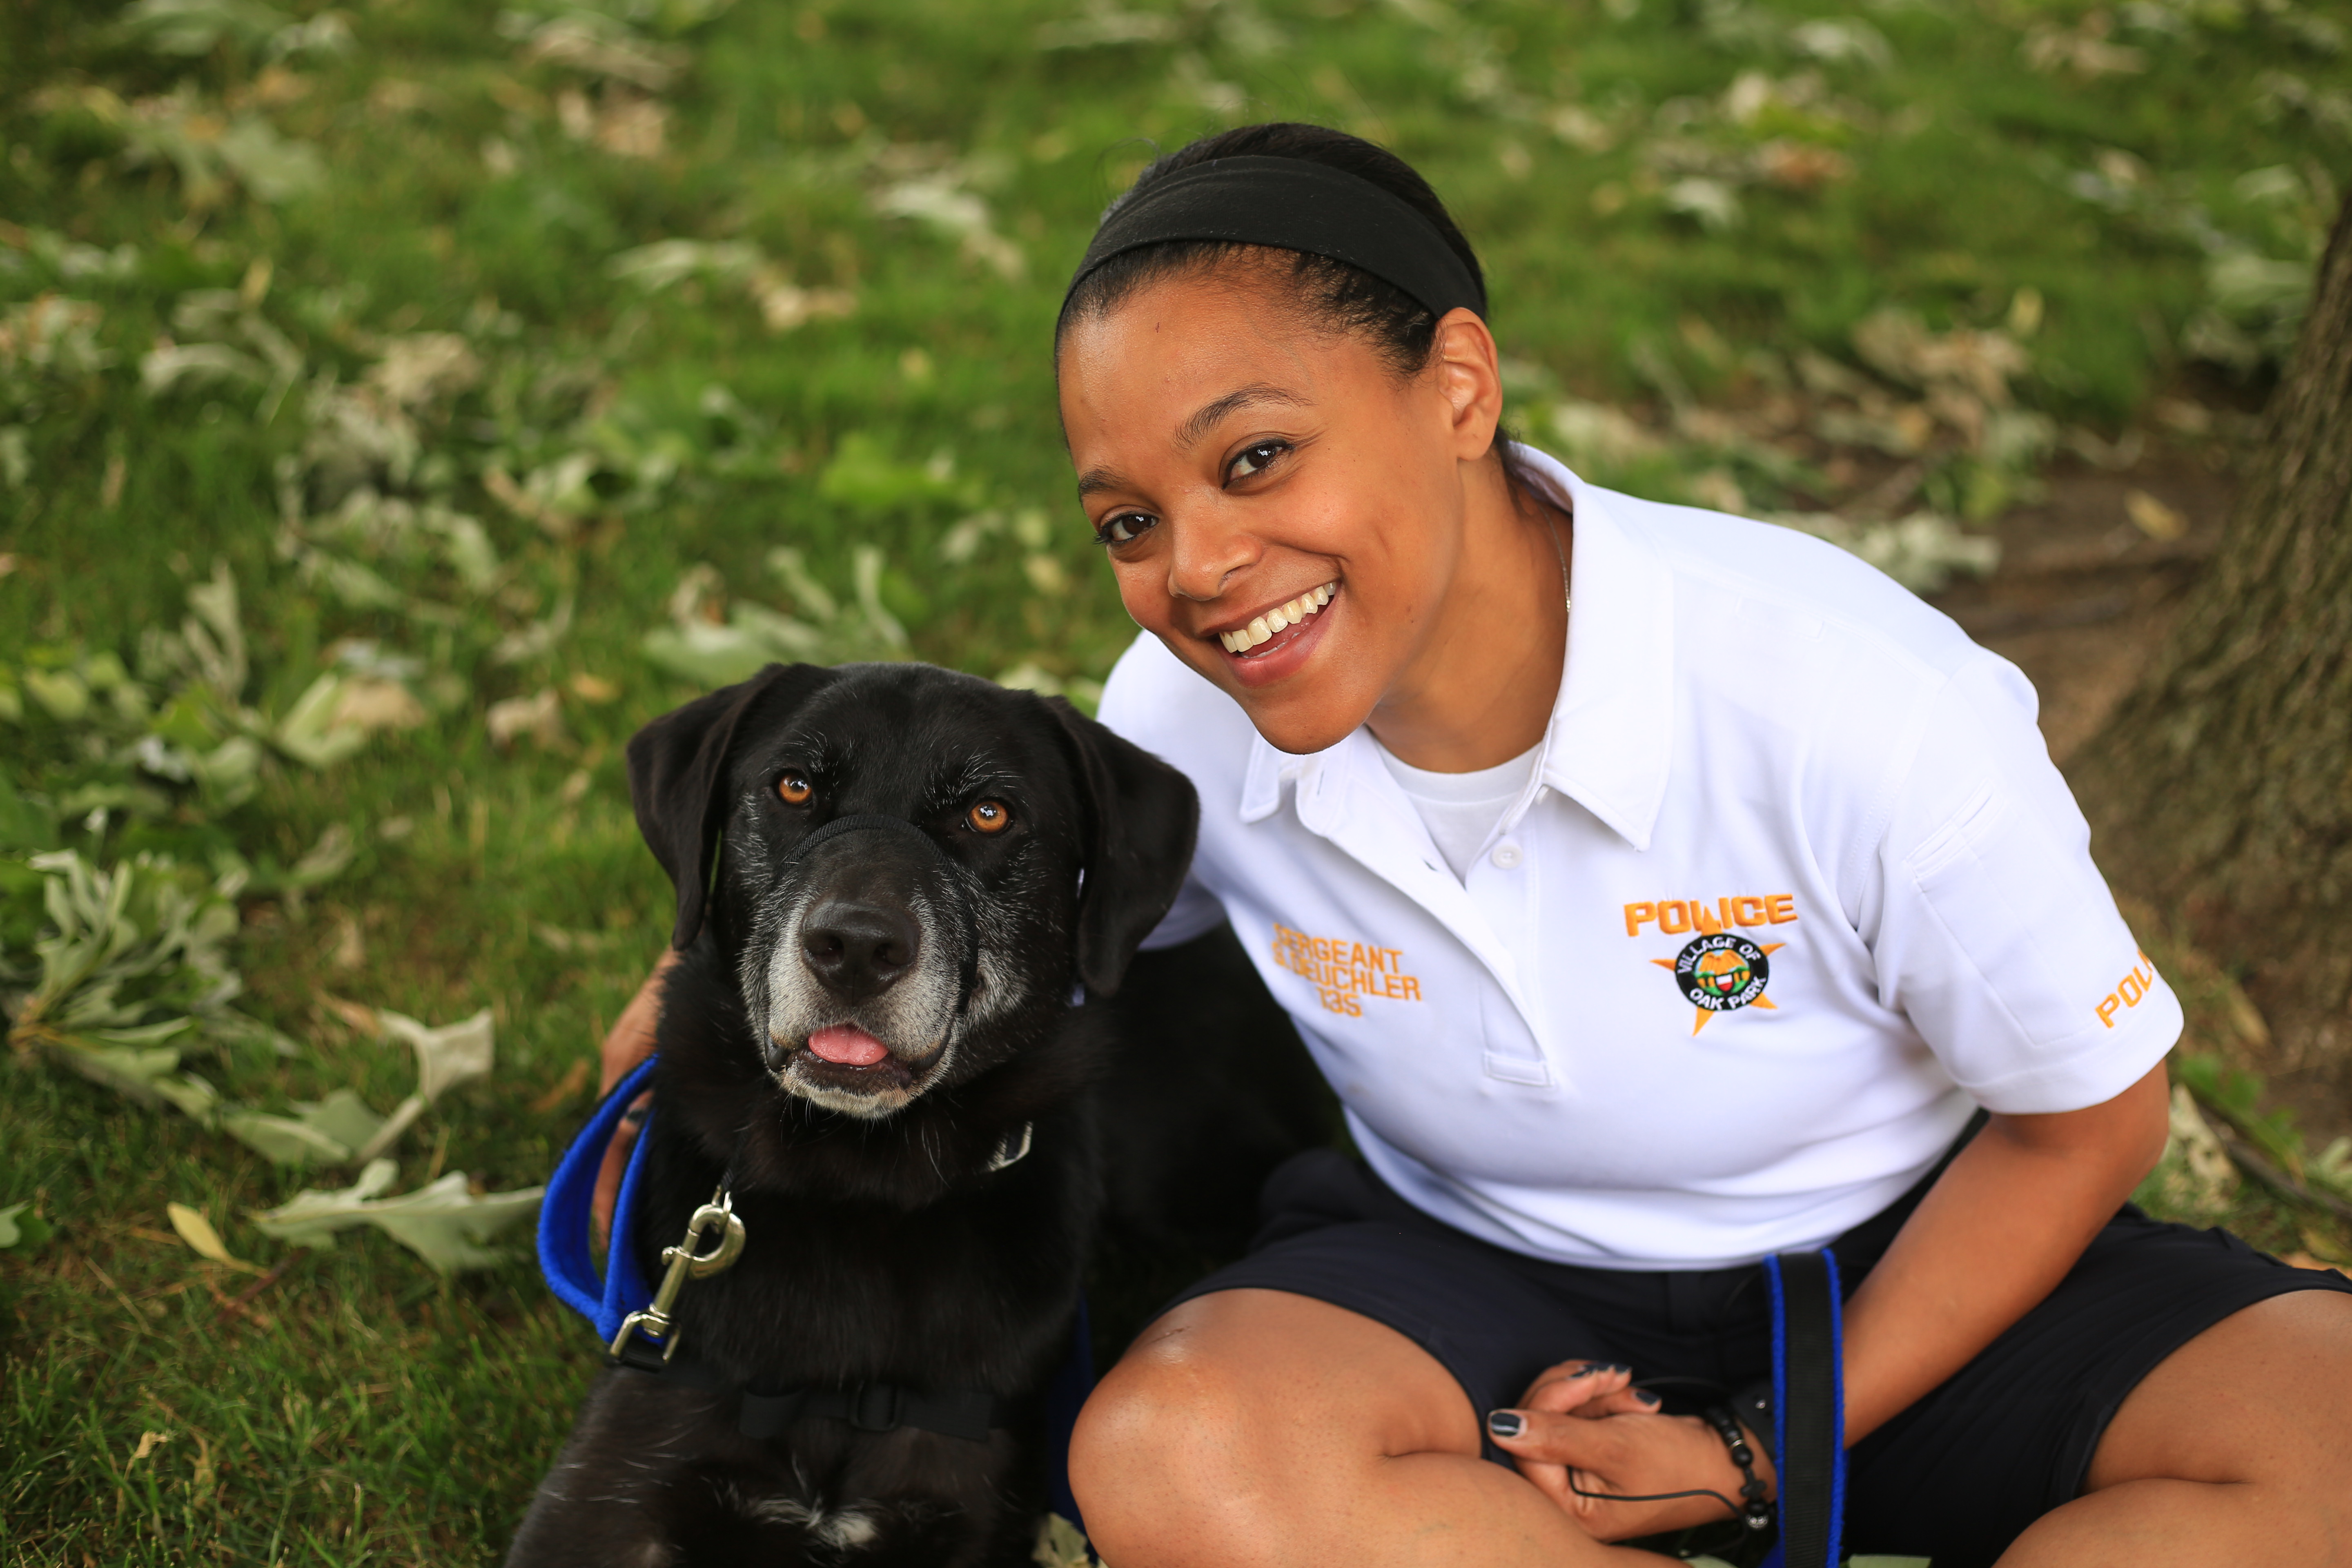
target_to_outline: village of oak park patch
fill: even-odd
[[[1670,971],[1682,995],[1697,1009],[1692,1033],[1696,1036],[1713,1016],[1754,1005],[1777,1010],[1766,993],[1770,975],[1769,955],[1785,943],[1758,943],[1732,931],[1704,931],[1685,946],[1674,959],[1654,959],[1650,962]]]

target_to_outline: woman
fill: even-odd
[[[1614,1543],[1725,1518],[1746,1478],[1715,1425],[1661,1406],[1649,1379],[1749,1387],[1769,1370],[1759,1258],[1833,1243],[1850,1286],[1844,1364],[1851,1548],[1932,1553],[1937,1563],[2352,1562],[2352,1303],[2340,1276],[2289,1269],[2221,1235],[2156,1224],[2121,1205],[2162,1150],[2177,1003],[2137,951],[2087,856],[2087,832],[2034,731],[2031,689],[1940,616],[1847,555],[1783,530],[1603,492],[1498,434],[1501,389],[1478,264],[1429,187],[1393,156],[1338,132],[1268,124],[1213,136],[1155,163],[1109,213],[1066,300],[1055,344],[1063,418],[1084,504],[1141,637],[1108,682],[1102,719],[1188,772],[1203,801],[1192,884],[1150,945],[1165,965],[1229,919],[1343,1101],[1362,1162],[1311,1155],[1276,1173],[1255,1250],[1180,1297],[1104,1379],[1078,1425],[1071,1477],[1097,1546],[1118,1566],[1665,1562]]]

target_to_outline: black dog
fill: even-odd
[[[684,1287],[668,1368],[604,1373],[515,1539],[511,1564],[864,1563],[933,1567],[1028,1563],[1043,1498],[1043,1389],[1069,1350],[1081,1275],[1109,1185],[1134,1231],[1216,1247],[1234,1240],[1265,1170],[1321,1131],[1296,1036],[1267,1049],[1270,1003],[1226,1016],[1225,1037],[1167,1039],[1178,1026],[1149,1018],[1124,1041],[1109,1007],[1072,1005],[1074,987],[1108,997],[1180,888],[1191,855],[1197,805],[1182,775],[1062,704],[926,666],[775,667],[654,721],[627,749],[640,827],[677,888],[678,963],[665,984],[646,1164],[629,1236],[648,1279],[723,1178],[749,1238],[733,1268]],[[1193,962],[1256,987],[1228,933]]]

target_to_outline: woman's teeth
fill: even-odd
[[[1226,651],[1238,655],[1267,641],[1281,631],[1302,623],[1329,602],[1338,585],[1336,580],[1310,591],[1254,620],[1245,627],[1218,635]]]

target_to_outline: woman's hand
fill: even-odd
[[[1720,1436],[1702,1419],[1660,1414],[1655,1396],[1632,1387],[1632,1371],[1622,1364],[1578,1361],[1556,1365],[1539,1376],[1517,1409],[1491,1413],[1487,1429],[1496,1445],[1513,1456],[1518,1470],[1599,1541],[1622,1541],[1734,1518],[1726,1502],[1703,1495],[1664,1501],[1613,1502],[1579,1493],[1632,1497],[1707,1489],[1737,1507],[1744,1479]],[[1769,1463],[1758,1454],[1758,1475],[1771,1488]]]
[[[651,974],[618,1018],[602,1044],[600,1098],[654,1051],[663,978],[677,960],[677,952],[666,950]],[[620,1183],[652,1096],[647,1090],[624,1117],[608,1145],[592,1197],[592,1224],[597,1246],[606,1244]]]

